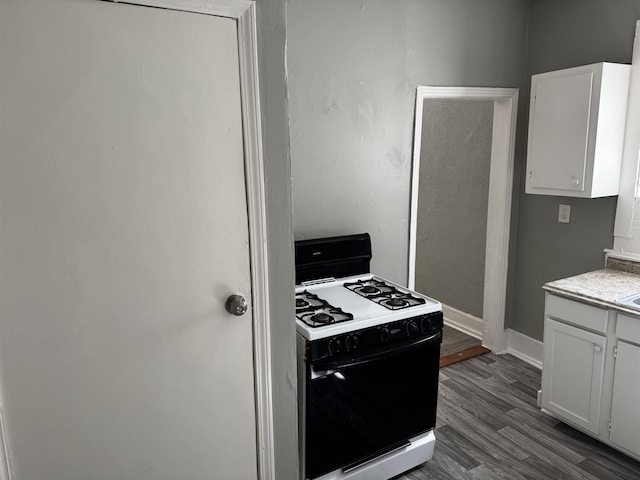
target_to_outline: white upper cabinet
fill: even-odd
[[[590,198],[617,195],[622,155],[629,85],[630,65],[607,63],[596,63],[532,76],[527,161],[526,193]]]

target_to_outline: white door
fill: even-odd
[[[251,302],[248,237],[236,21],[219,17],[90,0],[2,0],[0,7],[0,382],[6,440],[14,480],[67,480],[256,479],[256,437],[251,312],[237,318],[225,312],[224,302],[231,293],[242,293]]]

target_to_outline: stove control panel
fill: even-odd
[[[331,356],[338,354],[352,352],[356,351],[360,344],[360,340],[361,332],[356,332],[329,338],[327,345],[327,353]]]
[[[443,317],[441,311],[429,314],[417,316],[364,329],[307,342],[307,360],[311,361],[361,353],[408,340],[409,339],[424,336],[442,329],[443,325]]]

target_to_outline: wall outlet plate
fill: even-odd
[[[561,223],[570,223],[570,213],[571,209],[570,205],[563,204],[559,204],[558,217],[558,222]]]

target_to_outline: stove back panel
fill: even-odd
[[[354,275],[370,273],[370,261],[372,257],[370,234],[366,233],[350,235],[295,241],[295,258],[296,284],[300,284],[305,281],[329,277],[339,278]]]

